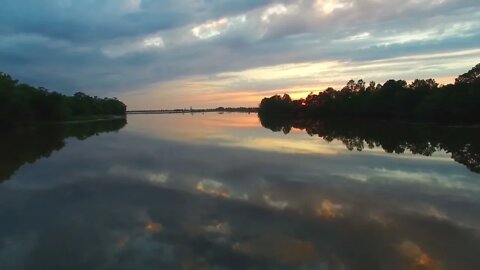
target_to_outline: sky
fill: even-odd
[[[452,83],[455,77],[467,71],[480,61],[480,0],[198,0],[2,0],[0,11],[0,71],[7,73],[23,82],[68,94],[82,91],[90,95],[117,97],[126,103],[130,109],[201,108],[223,106],[257,106],[262,97],[288,92],[297,97],[324,90],[328,86],[340,87],[352,78],[382,83],[389,79],[435,78],[440,83]]]

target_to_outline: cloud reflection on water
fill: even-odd
[[[84,141],[68,141],[66,147],[49,158],[23,168],[9,181],[0,186],[0,218],[5,221],[0,226],[0,268],[21,269],[153,269],[263,269],[267,267],[279,269],[474,269],[480,262],[477,255],[480,250],[480,208],[478,176],[455,163],[426,157],[420,159],[398,158],[394,155],[366,151],[358,154],[340,150],[336,155],[303,154],[235,146],[226,147],[220,142],[172,137],[161,129],[163,116],[138,116],[155,119],[155,135],[135,131],[137,126],[152,123],[149,118],[138,122],[131,120],[124,133],[103,135]],[[251,127],[233,128],[216,125],[216,132],[244,136],[271,138],[283,135]],[[175,127],[181,130],[190,124],[197,129],[201,127],[201,117]],[[353,180],[349,175],[363,175],[366,181]],[[301,140],[310,139],[304,135],[298,134]],[[427,177],[429,181],[423,181],[419,175]],[[311,140],[314,145],[322,140]],[[297,137],[286,138],[294,142]]]

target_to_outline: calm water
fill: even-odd
[[[127,124],[120,121],[58,126],[0,134],[0,269],[83,269],[366,269],[428,269],[480,269],[480,155],[478,129],[432,127],[384,124],[280,123],[262,120],[263,128],[256,114],[189,114],[183,115],[130,115]]]

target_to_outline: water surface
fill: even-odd
[[[346,126],[328,123],[282,123],[260,122],[256,114],[130,115],[127,122],[100,122],[31,129],[0,134],[0,269],[315,269],[478,269],[480,262],[480,176],[478,172],[478,129],[469,128],[392,125],[382,131],[387,124],[350,123]]]

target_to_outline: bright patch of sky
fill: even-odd
[[[326,15],[333,13],[335,10],[340,9],[350,8],[353,7],[353,1],[332,0],[316,0],[314,5],[316,9]]]
[[[261,17],[261,20],[265,22],[269,22],[272,16],[276,16],[286,14],[288,11],[286,7],[282,4],[278,4],[268,8],[264,11]]]
[[[218,20],[206,22],[206,23],[196,26],[191,29],[192,34],[196,37],[200,39],[208,39],[219,35],[226,31],[231,27],[237,26],[238,24],[242,24],[246,22],[246,16],[244,15],[231,18],[222,18]]]

